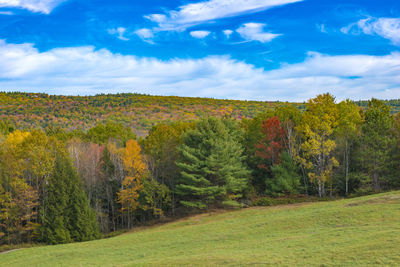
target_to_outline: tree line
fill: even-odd
[[[111,122],[101,123],[87,131],[71,131],[52,126],[41,129],[21,130],[5,119],[0,122],[0,244],[15,244],[25,242],[40,242],[55,244],[96,239],[105,234],[166,217],[178,216],[215,208],[237,208],[256,204],[256,198],[289,198],[298,196],[329,197],[360,195],[400,188],[400,116],[392,114],[389,106],[380,100],[372,99],[364,109],[349,100],[337,103],[331,94],[323,94],[309,100],[302,111],[291,105],[282,105],[249,119],[207,117],[194,121],[181,121],[161,123],[153,127],[145,138],[137,138],[131,129],[120,124]]]

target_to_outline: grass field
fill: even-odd
[[[200,215],[169,224],[154,227],[122,235],[117,237],[89,242],[63,245],[38,247],[13,251],[0,256],[0,266],[138,266],[215,265],[326,266],[400,266],[400,191],[346,200],[260,208],[250,208],[237,211]]]

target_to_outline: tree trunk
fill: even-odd
[[[322,196],[322,187],[321,180],[318,180],[318,192],[320,199]]]

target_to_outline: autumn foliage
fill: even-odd
[[[272,165],[281,163],[280,155],[284,147],[284,143],[285,131],[280,122],[277,116],[273,116],[275,117],[269,118],[262,123],[262,129],[263,137],[256,146],[257,150],[256,151],[256,155],[261,158],[265,160],[265,162],[258,165],[260,168],[269,169]]]
[[[133,140],[129,140],[126,145],[126,147],[121,149],[120,151],[122,158],[123,163],[125,168],[126,176],[122,183],[122,188],[118,194],[118,200],[122,205],[122,210],[130,213],[134,211],[138,208],[139,204],[139,195],[140,191],[144,189],[143,183],[143,179],[145,179],[147,174],[147,169],[146,165],[143,160],[141,153],[141,149],[137,141]]]

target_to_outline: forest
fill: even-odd
[[[126,111],[114,103],[124,101],[124,96],[79,97],[93,105],[80,104],[67,106],[59,104],[66,99],[80,98],[16,93],[12,94],[2,93],[0,99],[0,244],[42,243],[55,244],[93,240],[149,222],[181,217],[214,209],[237,209],[252,206],[301,201],[315,201],[363,195],[400,189],[400,116],[397,112],[396,101],[384,101],[373,99],[364,102],[338,101],[329,93],[319,95],[303,104],[287,103],[242,102],[199,99],[199,106],[206,101],[220,103],[219,109],[210,107],[207,112],[165,120],[161,117],[138,129],[137,122],[127,123],[112,116],[128,119]],[[98,103],[105,116],[91,118],[91,111],[98,98],[112,100]],[[160,109],[155,114],[165,114],[158,101],[157,107],[150,108],[146,102],[141,103],[146,110]],[[169,110],[185,102],[177,99],[174,105],[168,106]],[[18,107],[18,113],[11,113],[11,106]],[[79,114],[84,118],[79,128]],[[125,101],[132,101],[133,97],[128,95]],[[153,99],[149,96],[139,96],[143,99]],[[190,110],[197,110],[196,104]],[[70,117],[64,117],[66,111]]]
[[[149,130],[154,126],[161,123],[179,121],[194,121],[203,117],[212,116],[221,117],[227,115],[237,119],[246,118],[253,118],[257,115],[268,110],[272,110],[280,106],[292,105],[301,110],[305,109],[305,103],[294,103],[274,101],[251,101],[229,100],[206,98],[166,96],[155,96],[131,93],[117,94],[103,94],[92,96],[75,96],[53,95],[41,93],[7,92],[0,92],[0,119],[6,119],[14,124],[18,129],[45,128],[49,126],[57,126],[71,131],[75,130],[86,131],[101,122],[112,121],[133,129],[137,136],[146,136]],[[386,100],[385,103],[391,107],[391,113],[398,113],[400,109],[400,100]],[[357,105],[364,109],[368,106],[368,101],[355,101]]]

